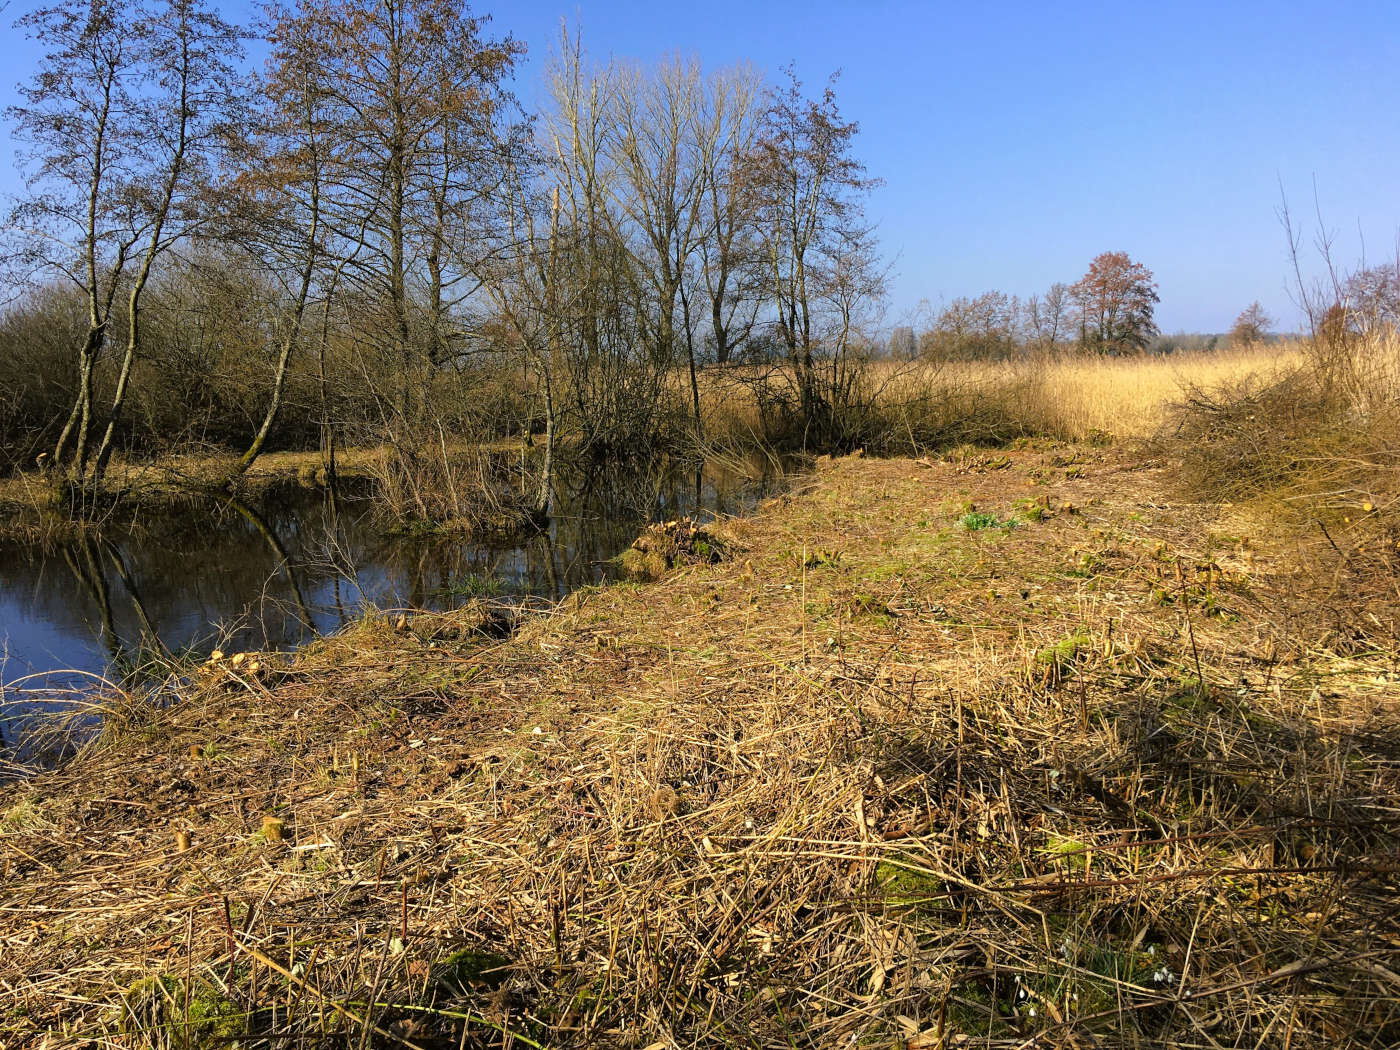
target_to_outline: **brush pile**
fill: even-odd
[[[1396,619],[1400,554],[1400,336],[1380,330],[1366,336],[1352,335],[1329,342],[1319,336],[1294,367],[1280,374],[1192,390],[1174,410],[1174,430],[1162,447],[1180,463],[1180,485],[1190,497],[1247,504],[1254,518],[1272,527],[1275,545],[1289,547],[1291,560],[1312,570],[1298,575],[1294,584],[1328,620],[1335,646],[1359,651],[1400,646],[1400,619]]]

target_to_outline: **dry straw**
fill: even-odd
[[[1214,389],[1252,377],[1262,383],[1299,366],[1306,358],[1305,348],[1295,343],[1246,346],[1226,351],[1155,356],[1101,357],[1078,354],[1028,355],[1000,361],[874,361],[863,367],[848,413],[867,448],[901,452],[960,441],[997,441],[1026,436],[1047,436],[1072,441],[1137,440],[1155,436],[1171,418],[1172,409],[1189,389]],[[705,373],[702,391],[703,434],[714,443],[741,445],[774,438],[761,407],[764,400],[792,394],[779,371],[751,368],[733,368]]]
[[[998,1046],[1394,1046],[1400,1039],[1395,837],[1397,781],[1393,649],[1330,647],[1291,588],[1290,567],[1214,506],[1174,503],[1158,472],[1101,449],[1033,447],[912,461],[841,460],[722,533],[728,560],[677,567],[658,583],[583,591],[503,640],[465,639],[449,615],[370,621],[254,678],[211,667],[176,706],[100,740],[66,768],[0,792],[0,1042],[16,1046]]]

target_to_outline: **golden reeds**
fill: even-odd
[[[852,413],[860,417],[870,444],[904,452],[966,440],[1000,440],[1021,436],[1045,436],[1074,441],[1147,438],[1155,435],[1169,418],[1170,408],[1194,388],[1212,388],[1252,376],[1264,382],[1303,362],[1304,347],[1290,343],[1215,352],[1115,358],[1079,355],[1035,355],[1000,361],[945,362],[877,360],[863,366]],[[703,430],[710,439],[739,444],[771,438],[760,405],[764,389],[783,389],[781,372],[749,368],[710,371],[702,375]]]

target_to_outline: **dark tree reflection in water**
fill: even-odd
[[[689,466],[651,461],[580,466],[559,474],[554,517],[544,532],[491,543],[438,535],[393,535],[376,515],[372,492],[350,488],[337,493],[288,486],[256,504],[229,499],[194,499],[180,514],[140,515],[69,543],[0,547],[1,735],[10,744],[38,717],[81,706],[104,681],[131,687],[169,667],[168,657],[202,657],[213,650],[292,649],[375,608],[447,608],[476,597],[556,597],[609,577],[611,561],[649,520],[740,512],[782,480],[782,465],[762,461]]]

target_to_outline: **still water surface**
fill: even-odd
[[[781,480],[774,464],[757,461],[683,469],[657,463],[566,473],[558,486],[556,515],[545,533],[496,544],[387,534],[370,493],[291,489],[255,505],[200,500],[181,514],[112,522],[98,534],[69,544],[0,547],[0,736],[13,747],[45,713],[73,708],[106,681],[130,684],[162,654],[203,656],[214,650],[291,649],[377,608],[447,608],[474,597],[557,597],[610,576],[609,560],[628,546],[643,523],[688,514],[703,517],[742,511]]]

